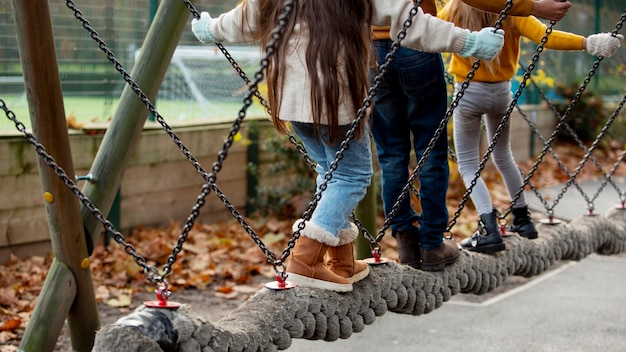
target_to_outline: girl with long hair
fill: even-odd
[[[343,139],[368,93],[368,75],[370,67],[374,66],[371,37],[371,25],[389,26],[392,33],[398,34],[414,5],[411,0],[392,1],[380,0],[295,0],[293,12],[287,20],[280,43],[269,60],[266,76],[272,122],[277,130],[285,133],[292,129],[316,164],[318,191],[341,147]],[[368,127],[364,122],[349,144],[321,195],[317,205],[301,231],[287,264],[288,279],[300,285],[344,292],[352,290],[352,284],[368,276],[370,270],[366,263],[354,259],[353,243],[359,232],[357,227],[349,221],[351,214],[365,195],[373,172]],[[284,0],[245,0],[234,9],[215,18],[203,11],[199,20],[192,20],[192,31],[202,43],[217,42],[242,43],[259,42],[264,48],[272,39],[272,33],[283,10]],[[491,30],[471,32],[418,11],[402,44],[418,49],[436,52],[446,51],[455,52],[463,56],[477,56],[487,60],[493,58],[502,46],[502,33]],[[458,256],[458,247],[454,245],[442,249],[450,256]],[[299,219],[293,226],[294,231],[301,227]]]
[[[517,71],[521,36],[539,44],[546,31],[547,26],[533,16],[527,17],[508,17],[501,23],[505,33],[505,42],[502,50],[494,60],[481,64],[459,102],[453,118],[453,136],[459,171],[467,188],[471,185],[479,166],[479,145],[481,129],[481,119],[484,117],[488,138],[491,139],[512,101],[511,80]],[[471,199],[475,206],[479,215],[479,231],[461,242],[461,247],[473,251],[488,253],[505,249],[498,223],[497,212],[493,205],[485,182],[479,177],[471,193]],[[585,50],[592,55],[608,57],[614,54],[621,45],[622,35],[614,36],[608,33],[593,34],[587,37],[554,29],[548,38],[545,48],[559,50]],[[523,184],[521,174],[514,160],[510,145],[510,128],[508,120],[493,149],[493,161],[502,176],[511,201]],[[460,0],[450,0],[438,14],[439,18],[449,21],[460,27],[472,30],[478,30],[493,25],[500,15],[486,12],[465,4]],[[531,220],[524,194],[522,192],[512,206],[513,220],[509,230],[529,239],[537,238],[538,234]],[[454,75],[456,95],[476,59],[453,54],[448,70]]]

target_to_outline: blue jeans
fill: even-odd
[[[338,235],[339,230],[350,228],[350,218],[352,213],[366,194],[373,173],[371,148],[369,135],[365,133],[360,139],[350,141],[349,146],[345,151],[342,158],[338,163],[326,188],[321,194],[321,198],[313,213],[310,221],[335,236]],[[318,192],[320,184],[324,181],[331,164],[336,158],[336,154],[340,149],[343,137],[332,145],[328,145],[322,141],[317,141],[314,135],[313,124],[307,123],[291,122],[293,131],[300,139],[308,154],[317,164],[316,168],[317,176],[316,180]],[[345,135],[350,126],[340,126],[341,137]],[[328,126],[322,126],[322,133],[327,139],[328,135]]]
[[[428,144],[436,131],[447,110],[447,95],[443,64],[440,54],[422,52],[400,47],[382,80],[375,98],[372,130],[381,169],[382,185],[382,197],[385,213],[387,218],[409,178],[410,156],[412,147],[418,161],[422,157]],[[444,128],[419,174],[419,189],[422,212],[418,215],[410,203],[410,194],[406,195],[390,224],[392,231],[412,231],[414,222],[418,221],[420,244],[424,250],[436,249],[441,246],[449,218],[446,202],[449,173],[447,154],[447,130]],[[392,40],[376,40],[373,45],[379,66],[384,63],[384,59],[391,48]]]

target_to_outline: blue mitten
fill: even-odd
[[[191,27],[192,31],[196,37],[199,41],[205,44],[217,42],[217,40],[211,32],[210,29],[210,25],[213,19],[211,17],[208,12],[202,12],[199,20],[195,18],[191,20]]]
[[[496,32],[494,27],[486,27],[477,32],[469,32],[463,47],[458,54],[463,57],[467,57],[472,56],[478,59],[490,61],[496,57],[500,51],[504,43],[504,31],[499,28]]]
[[[615,54],[618,49],[619,49],[624,38],[623,34],[617,34],[617,36],[614,36],[609,33],[600,33],[587,36],[586,48],[587,52],[592,55],[596,56],[609,57]]]

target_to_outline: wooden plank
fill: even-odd
[[[0,139],[0,176],[22,174],[38,174],[36,154],[31,144],[27,143],[23,138],[17,137]]]
[[[0,211],[0,247],[41,241],[50,240],[48,221],[45,210],[42,205],[39,207],[5,210]]]
[[[48,240],[44,241],[31,243],[6,247],[0,247],[0,264],[7,263],[11,258],[11,254],[21,259],[25,259],[34,256],[45,256],[49,255],[52,251],[51,242]]]
[[[166,162],[155,164],[142,165],[129,168],[125,173],[122,185],[122,197],[129,197],[149,193],[194,187],[199,187],[206,182],[192,164],[186,160],[177,160],[179,161]],[[222,169],[217,176],[218,181],[246,180],[246,165],[247,155],[240,152],[230,155],[223,165]],[[210,173],[212,164],[215,160],[213,157],[206,157],[198,160],[206,171]]]
[[[191,211],[201,190],[201,186],[180,189],[147,194],[123,199],[121,203],[121,227],[124,229],[140,225],[151,226],[166,225],[173,221],[176,222],[185,222]],[[222,191],[226,193],[230,201],[239,209],[244,209],[246,196],[245,193],[245,181],[240,181],[226,182],[222,184],[218,183]],[[221,201],[220,201],[212,191],[206,199],[206,203],[201,210],[202,219],[209,219],[208,213],[225,211],[230,214]]]
[[[43,207],[44,203],[40,177],[37,173],[32,174],[10,175],[0,176],[0,193],[2,196],[2,202],[0,202],[0,210],[5,210],[34,207],[36,206]]]
[[[72,157],[75,170],[89,170],[92,164],[98,149],[100,147],[102,140],[102,136],[87,135],[79,134],[72,134],[70,137],[70,142],[72,153]]]
[[[187,158],[169,136],[162,131],[144,131],[141,136],[141,140],[136,149],[129,163],[130,166],[185,159]],[[194,157],[197,159],[209,156],[216,158],[218,152],[222,149],[224,141],[230,130],[230,126],[226,125],[208,125],[200,127],[196,127],[192,129],[186,128],[179,131],[174,131]],[[229,153],[241,152],[246,150],[246,146],[242,143],[234,142],[229,151]],[[242,135],[247,136],[246,127],[241,128]]]

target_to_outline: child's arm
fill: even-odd
[[[558,21],[564,17],[571,6],[571,3],[567,1],[555,0],[514,0],[511,8],[508,12],[508,15],[513,16],[526,16],[533,15],[542,19]],[[495,13],[499,13],[505,8],[507,0],[492,0],[488,1],[484,0],[461,0],[465,3],[481,10]]]
[[[494,28],[485,28],[480,31],[470,32],[469,30],[457,27],[453,24],[424,13],[420,7],[413,19],[411,27],[407,30],[406,35],[401,45],[418,50],[430,52],[448,52],[457,53],[464,57],[472,56],[482,60],[492,60],[500,51],[504,42],[504,34],[502,30],[494,31]],[[390,2],[379,0],[373,1],[374,9],[373,25],[390,27],[391,38],[397,38],[398,34],[402,29],[405,21],[413,7],[413,1],[394,1]]]
[[[194,18],[191,22],[192,27],[192,31],[198,40],[203,43],[221,42],[225,42],[234,44],[254,42],[258,23],[255,16],[257,12],[256,7],[259,3],[255,0],[247,0],[228,12],[222,14],[216,18],[212,18],[208,12],[202,12],[199,20]]]
[[[610,57],[615,54],[620,47],[623,40],[623,35],[619,34],[614,36],[609,33],[601,33],[590,35],[586,38],[583,36],[565,31],[553,30],[548,38],[544,48],[555,50],[585,50],[590,54],[596,56]],[[537,19],[531,16],[527,18],[517,18],[515,24],[521,35],[539,44],[545,34],[547,26]]]

